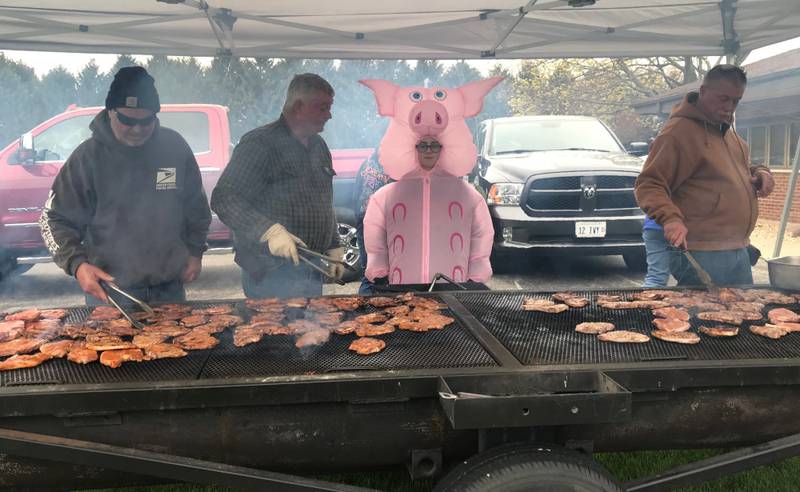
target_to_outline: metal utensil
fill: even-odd
[[[155,314],[153,309],[149,305],[135,297],[131,294],[121,288],[112,281],[101,281],[104,283],[111,289],[116,292],[122,295],[132,301],[136,304],[144,311],[149,315],[152,316]]]
[[[101,288],[103,288],[107,295],[109,302],[122,314],[124,318],[130,322],[133,327],[140,330],[144,328],[144,325],[140,322],[132,317],[111,295],[111,291],[116,291],[122,294],[124,292],[116,286],[111,287],[111,282],[104,281],[100,281]]]
[[[298,251],[298,255],[299,259],[315,270],[322,274],[324,276],[331,279],[339,285],[346,285],[345,282],[330,275],[328,271],[304,256],[304,252],[299,250]]]
[[[688,250],[682,250],[683,254],[692,266],[698,275],[702,283],[710,290],[716,290],[717,288],[713,281],[711,277],[700,265],[693,256]]]
[[[353,272],[357,272],[358,270],[344,261],[340,260],[334,258],[317,252],[301,246],[297,245],[297,248],[299,252],[301,251],[309,255],[326,261],[332,263],[341,264],[348,270]]]

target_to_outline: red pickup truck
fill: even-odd
[[[82,108],[71,106],[66,111],[41,123],[0,152],[0,278],[13,273],[23,273],[34,264],[51,261],[40,234],[38,221],[53,180],[66,159],[77,146],[91,135],[89,124],[102,107]],[[230,157],[234,145],[230,136],[227,108],[218,105],[200,104],[163,104],[159,117],[161,124],[177,131],[185,138],[194,152],[201,171],[206,192],[209,197]],[[334,179],[334,204],[340,225],[340,234],[347,251],[346,260],[357,268],[359,252],[355,237],[352,197],[355,175],[360,165],[370,154],[370,149],[332,150],[333,166],[337,173]],[[230,252],[231,240],[230,232],[214,214],[208,238],[212,253]]]

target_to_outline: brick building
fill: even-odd
[[[760,200],[760,218],[779,220],[782,213],[793,159],[800,135],[800,49],[791,51],[744,66],[748,76],[748,87],[736,113],[736,129],[749,144],[751,162],[770,166],[776,181],[776,189],[768,198]],[[641,114],[655,114],[666,120],[671,110],[687,92],[698,89],[701,83],[697,81],[665,92],[656,97],[634,103],[634,109]],[[795,192],[789,221],[795,224],[800,223],[800,193]]]

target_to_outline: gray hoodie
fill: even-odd
[[[211,217],[198,166],[190,147],[177,132],[157,125],[150,139],[141,147],[126,147],[115,138],[110,126],[108,113],[105,109],[95,117],[90,126],[93,135],[76,148],[56,177],[40,221],[43,237],[55,262],[72,276],[80,264],[87,261],[107,271],[122,287],[145,287],[179,279],[189,255],[201,257],[206,248],[206,238]]]

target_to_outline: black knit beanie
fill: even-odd
[[[121,68],[115,75],[105,101],[105,107],[109,110],[121,107],[150,109],[156,113],[160,111],[160,100],[152,78],[143,67],[135,66]]]

